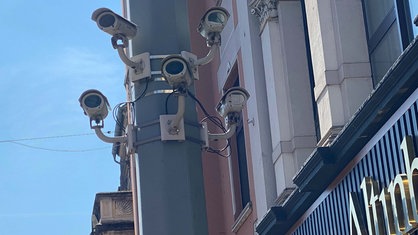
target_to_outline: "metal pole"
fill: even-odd
[[[159,115],[174,114],[178,111],[177,95],[171,95],[171,88],[159,74],[162,59],[168,54],[178,54],[182,51],[190,51],[190,37],[188,17],[188,0],[126,0],[125,3],[131,20],[139,26],[139,31],[136,37],[132,40],[130,48],[133,56],[148,51],[151,55],[151,65],[152,75],[151,79],[144,79],[135,83],[135,99],[142,93],[147,94],[135,103],[135,116],[136,124],[140,129],[137,134],[137,142],[136,155],[139,229],[141,235],[161,234],[204,235],[208,234],[202,168],[200,134],[200,127],[197,122],[197,116],[194,102],[187,96],[184,114],[184,121],[186,140],[182,142],[174,141],[161,142],[160,135]],[[193,88],[189,89],[194,92]]]
[[[133,152],[128,152],[128,154],[130,162],[130,180],[131,184],[132,200],[133,209],[134,231],[134,235],[139,235],[139,228],[138,197],[137,180],[136,175],[137,169],[136,171],[136,166],[135,153]],[[132,112],[131,105],[127,105],[127,120],[128,124],[133,124],[135,120],[132,120]],[[128,103],[132,102],[132,96],[130,87],[129,82],[126,82],[125,86],[126,90],[127,98]]]

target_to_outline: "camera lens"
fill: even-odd
[[[98,107],[102,103],[102,99],[99,95],[94,94],[87,96],[84,100],[84,104],[88,107],[90,108],[94,108]]]
[[[113,26],[115,22],[115,16],[111,14],[106,14],[102,16],[101,16],[99,20],[99,25],[105,28]]]
[[[184,69],[184,63],[178,60],[174,60],[174,61],[168,63],[165,68],[166,72],[172,75],[180,74]]]
[[[222,24],[226,21],[226,17],[225,16],[222,12],[218,11],[214,12],[213,12],[208,15],[208,19],[210,22],[214,22],[217,23]]]

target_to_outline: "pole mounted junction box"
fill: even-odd
[[[130,59],[138,65],[136,68],[129,68],[129,78],[131,82],[139,81],[139,80],[151,77],[151,76],[151,75],[150,54],[148,52],[133,56],[132,58]]]
[[[167,141],[172,140],[181,141],[185,141],[185,140],[184,119],[182,117],[178,124],[176,129],[172,127],[172,123],[175,119],[176,115],[160,115],[160,121],[161,137],[161,141]]]
[[[198,66],[194,65],[195,61],[197,61],[197,56],[192,53],[186,51],[182,51],[181,54],[182,57],[187,61],[189,65],[188,65],[193,79],[195,80],[199,80],[199,77]]]

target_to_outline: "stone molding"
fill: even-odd
[[[260,23],[260,33],[262,32],[265,26],[268,21],[274,21],[278,19],[278,12],[277,8],[278,0],[252,0],[249,4],[250,11],[252,15],[255,15],[258,19]]]
[[[95,198],[92,217],[92,230],[91,235],[133,235],[134,233],[132,195],[131,191],[119,191],[117,192],[101,193],[97,193]]]

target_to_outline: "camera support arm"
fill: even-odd
[[[219,133],[213,134],[215,133],[209,133],[208,131],[208,138],[211,140],[216,141],[222,139],[228,139],[232,137],[235,134],[237,125],[236,123],[232,124],[231,124],[228,129],[225,133]]]
[[[126,36],[119,34],[112,36],[111,40],[113,48],[116,49],[117,49],[120,59],[128,66],[135,69],[140,69],[140,64],[133,61],[127,56],[124,49],[128,46],[128,40]],[[122,43],[120,44],[117,42],[121,41]]]
[[[209,51],[207,55],[204,57],[197,60],[192,64],[195,66],[199,66],[207,64],[212,61],[214,57],[219,50],[219,44],[215,44],[211,46]]]
[[[94,129],[96,134],[98,137],[98,138],[107,143],[126,143],[128,139],[127,135],[115,137],[109,137],[105,135],[104,134],[102,131],[100,126],[93,126],[92,129]]]
[[[180,94],[178,97],[178,110],[176,114],[173,119],[174,120],[171,120],[169,127],[169,133],[173,134],[177,134],[179,131],[179,126],[182,119],[184,115],[185,109],[185,96],[184,94]]]

